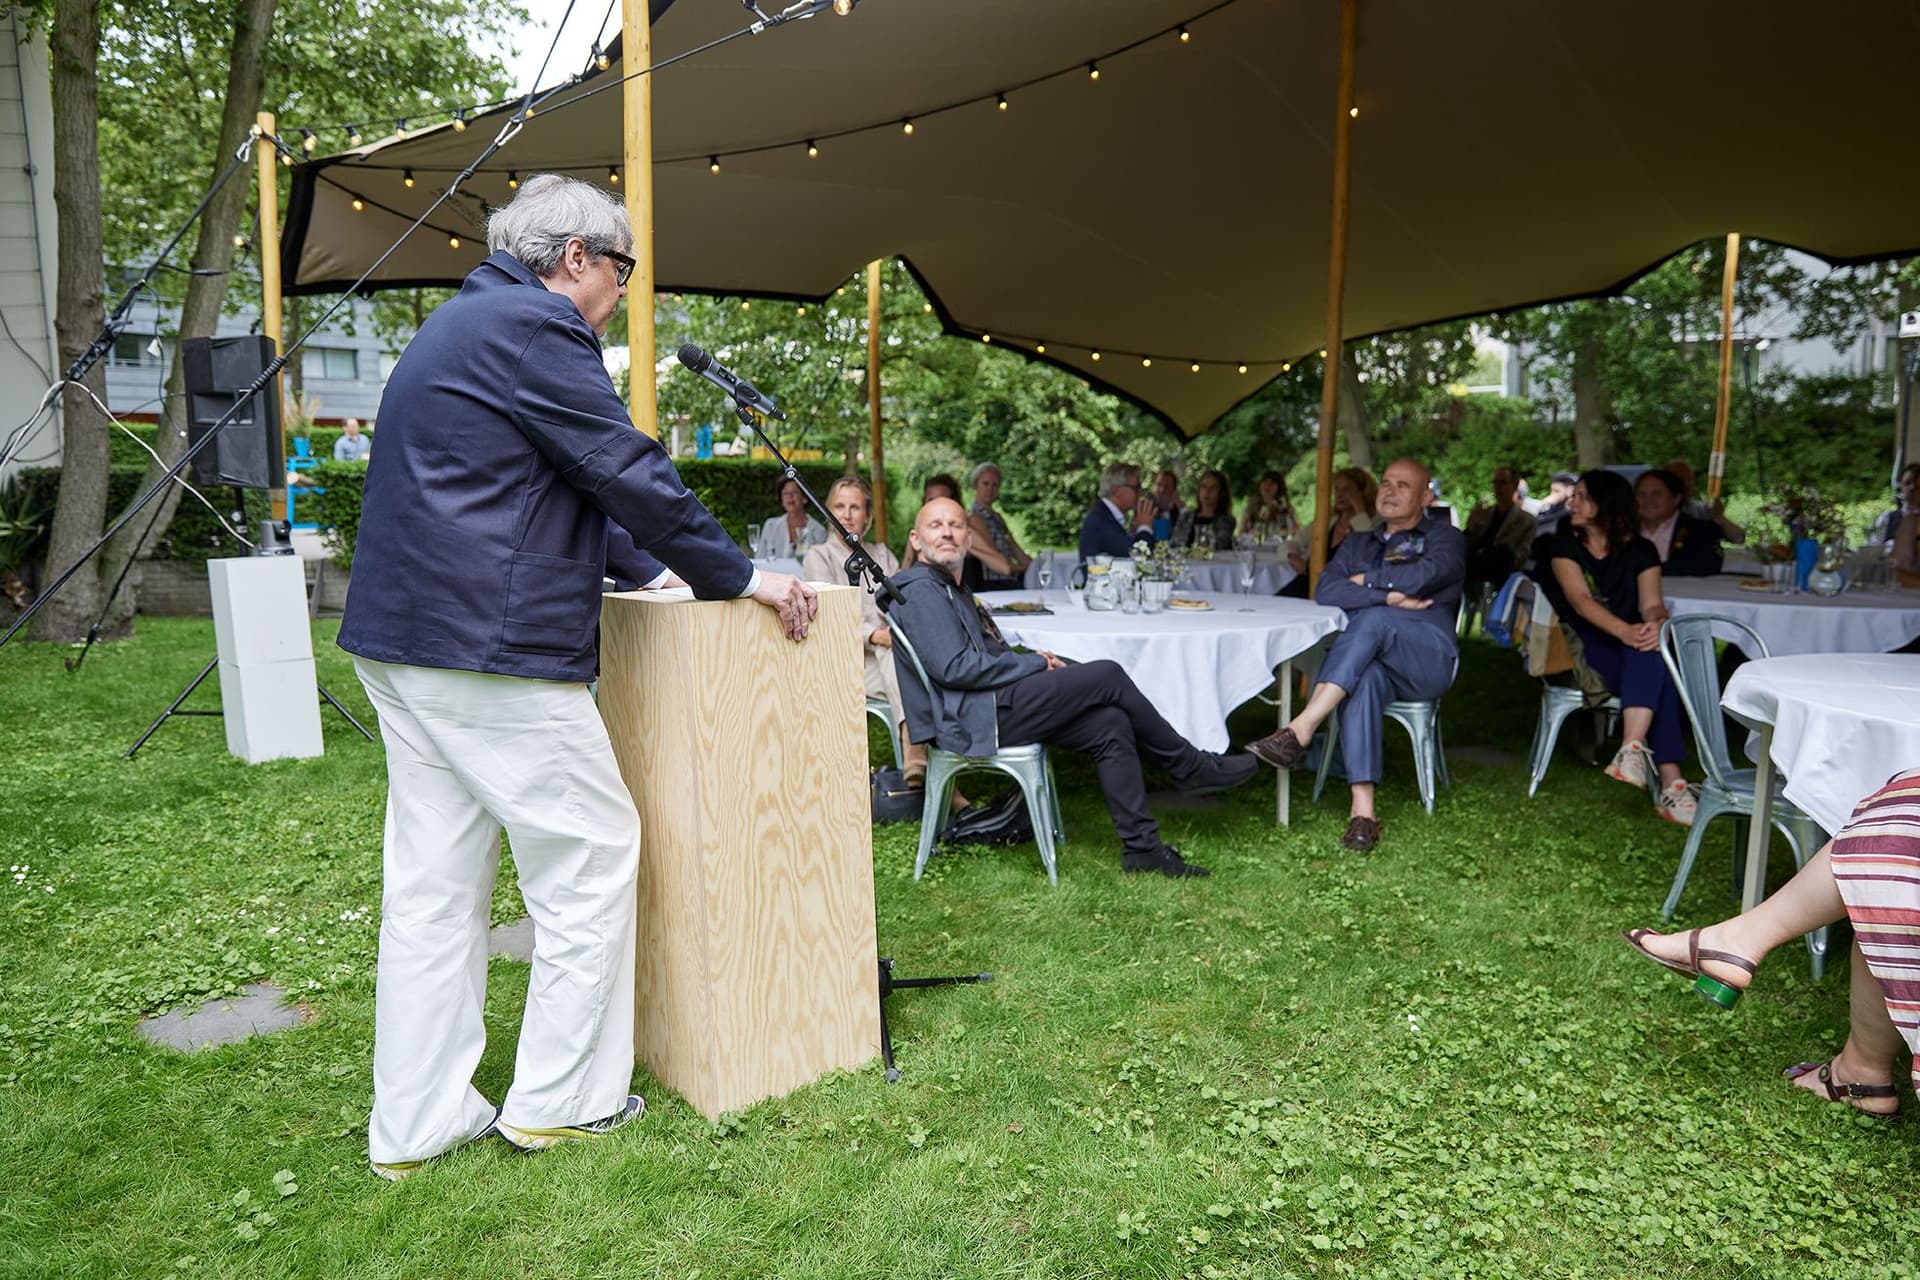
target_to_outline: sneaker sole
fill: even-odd
[[[550,1128],[522,1128],[509,1125],[496,1119],[491,1129],[512,1147],[527,1153],[546,1150],[566,1143],[594,1141],[608,1136],[619,1129],[642,1118],[646,1111],[646,1103],[640,1098],[635,1111],[607,1129],[597,1130],[582,1126],[565,1126]]]

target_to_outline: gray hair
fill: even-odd
[[[1004,475],[997,463],[989,460],[980,463],[973,467],[969,474],[968,483],[969,488],[976,486],[983,475],[990,471],[1004,479]]]
[[[549,277],[558,271],[568,240],[579,238],[590,254],[603,255],[609,251],[628,252],[633,242],[630,221],[622,199],[590,183],[556,174],[539,174],[524,180],[515,199],[491,213],[486,226],[489,252],[506,251],[539,277]]]
[[[1141,472],[1139,467],[1131,464],[1116,462],[1105,466],[1100,473],[1099,480],[1098,497],[1109,498],[1115,489],[1124,486],[1139,487]]]

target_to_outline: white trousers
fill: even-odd
[[[370,1159],[381,1164],[430,1158],[480,1134],[495,1112],[471,1081],[483,1051],[489,908],[504,826],[536,935],[532,969],[514,1074],[501,1118],[520,1127],[562,1126],[598,1119],[616,1111],[631,1082],[638,817],[586,685],[383,663],[355,657],[356,670],[378,714],[388,762],[382,915],[378,956]]]

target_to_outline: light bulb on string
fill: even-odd
[[[806,152],[809,158],[817,158],[819,154],[819,150],[817,145],[812,139],[808,139],[806,146]]]
[[[363,144],[364,139],[360,129],[356,124],[348,124],[347,129],[347,139],[350,146],[358,148]]]
[[[285,166],[291,167],[293,160],[291,152],[280,152],[281,163]]]
[[[416,185],[416,181],[413,172],[410,168],[405,168],[403,175],[403,183],[406,188],[411,189]]]
[[[930,314],[934,311],[932,305],[929,301],[928,303],[923,303],[923,312]]]
[[[1237,366],[1237,372],[1243,375],[1248,372],[1248,366],[1242,363]]]
[[[902,121],[902,133],[907,136],[912,136],[915,131],[915,126],[913,120],[909,118]]]
[[[449,236],[449,245],[451,249],[458,250],[461,246],[461,239],[457,236]]]
[[[1357,105],[1349,108],[1348,114],[1350,119],[1357,119],[1360,112]]]
[[[454,132],[464,132],[467,127],[465,108],[456,109],[451,123]]]
[[[309,128],[303,128],[299,131],[302,136],[301,146],[304,151],[311,153],[317,148],[318,140],[313,130]]]
[[[1191,42],[1191,34],[1188,28],[1183,24],[1178,29],[1178,38],[1180,43],[1187,44]]]
[[[1004,112],[1008,111],[1010,106],[1009,102],[1004,92],[996,93],[996,104],[999,111]]]
[[[1037,344],[1035,348],[1036,354],[1044,355],[1046,352],[1046,346],[1043,344]]]
[[[833,0],[832,7],[833,11],[837,16],[844,17],[849,15],[860,0]]]
[[[396,120],[396,129],[395,134],[396,138],[403,139],[408,136],[407,123],[406,118],[400,118]]]
[[[807,313],[807,309],[804,305],[797,308],[797,316],[801,317],[805,317]]]
[[[618,185],[620,181],[620,174],[618,170],[614,168],[610,168],[608,174],[608,182],[613,185]]]
[[[515,191],[519,190],[520,182],[516,171],[509,171],[507,182],[509,190]]]
[[[1101,360],[1101,353],[1097,351],[1090,351],[1090,358],[1093,362],[1097,362]]]
[[[709,169],[711,173],[716,175],[720,173],[720,163],[717,156],[709,156]]]
[[[981,336],[981,341],[985,344],[990,344],[992,341],[992,337],[990,333],[983,333]]]
[[[610,67],[610,57],[597,43],[592,46],[592,61],[598,69],[604,71]]]
[[[237,249],[245,250],[249,245],[249,238],[244,234],[235,234],[232,238],[232,244]]]
[[[1190,372],[1197,374],[1201,371],[1201,365],[1197,362],[1193,362],[1190,366]]]
[[[351,199],[351,207],[356,212],[364,212],[365,206],[365,201],[360,197],[356,196]]]
[[[1088,63],[1089,81],[1097,82],[1100,78],[1100,70],[1096,61]]]
[[[1152,364],[1151,358],[1147,357],[1143,357],[1141,363],[1143,368],[1150,368]]]

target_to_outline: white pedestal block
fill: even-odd
[[[323,753],[316,677],[302,566],[296,556],[217,559],[208,561],[226,736],[230,752],[252,764],[272,759],[315,757]]]

